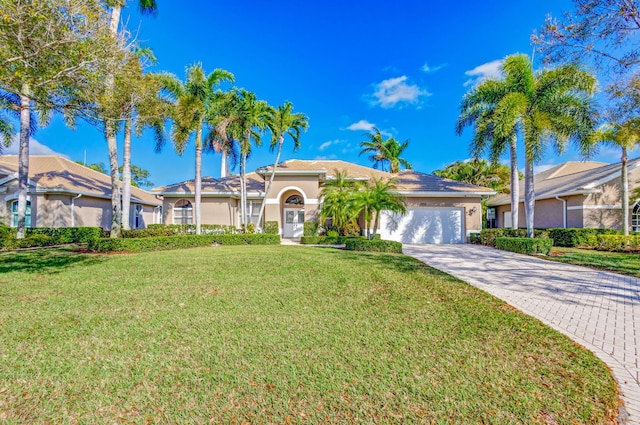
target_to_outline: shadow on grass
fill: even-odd
[[[0,253],[0,274],[17,271],[31,273],[58,273],[71,266],[99,264],[104,261],[104,257],[95,255],[89,255],[76,252],[66,249],[36,249],[38,250],[16,251]]]

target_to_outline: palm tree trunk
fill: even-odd
[[[374,240],[377,234],[377,231],[379,215],[380,211],[376,210],[375,211],[375,218],[373,224],[374,222],[373,232],[371,236]]]
[[[511,174],[510,178],[511,194],[511,207],[512,229],[518,229],[519,205],[519,177],[517,160],[517,156],[516,135],[511,139],[510,148]]]
[[[621,168],[621,182],[622,188],[621,192],[622,200],[622,229],[623,235],[627,236],[629,233],[629,184],[628,186],[627,152],[626,148],[622,147]]]
[[[228,173],[227,166],[227,154],[225,148],[221,149],[221,160],[220,173],[220,177],[223,178],[227,177]]]
[[[196,230],[196,234],[201,234],[201,199],[202,177],[201,162],[202,164],[202,125],[200,124],[196,130],[195,151],[196,155],[195,162],[195,212]]]
[[[246,154],[247,153],[241,152],[240,171],[240,187],[241,191],[240,210],[240,227],[246,232],[246,202],[245,197],[246,195],[245,178]]]
[[[277,165],[278,165],[284,140],[284,134],[281,134],[279,138],[278,147],[276,157],[267,187],[265,191],[264,197],[262,201],[259,213],[258,226],[262,223],[266,202],[268,196],[274,179]]]
[[[373,218],[368,215],[372,215],[371,216],[374,214],[370,214],[369,211],[368,206],[365,205],[364,214],[364,216],[366,224],[366,238],[370,240],[371,233],[370,229],[371,225],[371,218]]]
[[[534,187],[533,164],[533,158],[526,158],[525,165],[525,208],[527,231],[527,236],[531,238],[534,237],[534,212],[535,198]]]
[[[30,116],[30,100],[29,95],[30,89],[27,84],[23,84],[22,89],[23,94],[20,97],[20,131],[19,150],[18,173],[18,187],[17,234],[16,238],[21,239],[25,237],[27,199],[28,185],[29,161]]]
[[[124,137],[123,160],[122,183],[122,223],[123,229],[128,230],[130,229],[130,212],[131,190],[131,143],[132,123],[132,119],[128,118],[124,124]]]
[[[121,237],[122,210],[121,209],[121,190],[118,166],[118,160],[116,134],[116,128],[115,124],[112,120],[108,119],[105,122],[105,136],[107,140],[108,148],[111,182],[112,221],[110,235],[111,238],[117,238]]]

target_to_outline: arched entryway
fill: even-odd
[[[631,216],[631,230],[635,232],[640,232],[640,201],[637,201],[633,207],[632,213]]]
[[[283,229],[283,237],[288,238],[300,238],[303,234],[305,215],[305,200],[304,196],[301,192],[291,189],[281,195],[281,205]]]

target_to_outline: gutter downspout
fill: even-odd
[[[567,228],[567,206],[566,208],[567,201],[557,196],[555,196],[555,198],[563,203],[563,228]]]
[[[164,199],[164,195],[153,194],[157,200],[163,201],[161,205],[154,208],[154,213],[157,208],[158,213],[157,216],[157,223],[155,224],[162,224],[163,220],[163,215]],[[156,221],[156,219],[155,214],[154,215],[154,221]]]
[[[75,227],[75,200],[81,197],[82,195],[80,192],[77,196],[73,197],[71,197],[71,227]]]

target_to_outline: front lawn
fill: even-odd
[[[610,271],[631,276],[640,277],[640,254],[636,253],[613,252],[574,248],[554,247],[548,259],[588,267]]]
[[[176,251],[122,255],[85,255],[56,250],[0,254],[0,423],[136,423],[241,423],[524,424],[612,424],[617,401],[613,379],[603,363],[567,338],[483,292],[403,255],[352,252],[326,248],[278,246],[220,246]]]

